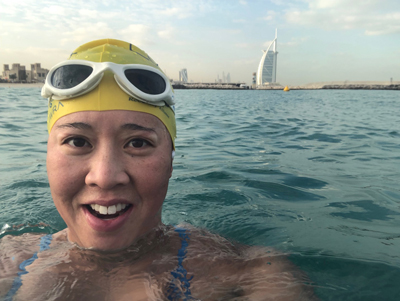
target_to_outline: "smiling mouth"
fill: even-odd
[[[85,205],[89,212],[90,213],[94,216],[101,219],[106,220],[115,218],[125,213],[132,205],[130,204],[118,204],[110,206],[103,206],[96,204],[91,204],[89,205]]]

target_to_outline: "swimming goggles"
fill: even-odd
[[[168,78],[158,69],[150,66],[139,64],[118,64],[110,62],[94,62],[82,60],[68,60],[55,65],[49,72],[47,76],[41,92],[42,97],[51,98],[57,100],[64,100],[76,97],[89,92],[95,88],[100,83],[105,71],[112,71],[116,82],[124,92],[138,100],[155,106],[174,105],[174,93],[172,89]]]

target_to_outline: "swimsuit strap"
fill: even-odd
[[[178,266],[174,271],[170,272],[174,279],[172,279],[167,291],[169,292],[167,298],[172,301],[179,300],[194,300],[191,295],[190,286],[190,281],[193,277],[188,278],[187,274],[187,270],[182,265],[183,261],[186,257],[187,249],[190,239],[190,231],[183,228],[175,227],[174,231],[178,233],[181,240],[181,247],[178,251]]]
[[[11,288],[5,297],[4,301],[12,301],[13,297],[21,286],[22,286],[22,281],[21,276],[28,273],[28,271],[26,271],[26,267],[30,265],[38,258],[37,254],[39,253],[35,252],[32,257],[28,259],[23,261],[19,266],[20,271],[17,274],[18,276],[14,278],[14,280]],[[52,236],[53,235],[49,234],[48,235],[42,236],[39,244],[40,248],[39,252],[41,252],[46,250],[49,249],[50,244],[52,240]]]

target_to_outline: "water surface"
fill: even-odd
[[[337,90],[291,91],[287,93],[274,91],[177,90],[177,120],[178,134],[173,176],[163,210],[163,221],[168,224],[187,222],[220,234],[230,239],[249,245],[271,246],[291,254],[290,259],[309,275],[321,300],[399,300],[400,296],[400,207],[400,130],[399,126],[400,104],[400,93],[395,91]],[[46,100],[40,98],[40,88],[17,89],[0,87],[0,236],[30,232],[55,233],[66,226],[52,204],[46,174]]]

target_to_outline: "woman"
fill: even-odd
[[[41,95],[49,98],[47,170],[53,201],[68,228],[51,236],[24,235],[19,237],[5,236],[0,245],[2,262],[0,291],[5,300],[240,300],[309,300],[313,298],[312,291],[302,283],[306,280],[282,255],[273,251],[235,245],[219,236],[186,225],[178,227],[162,225],[161,212],[171,175],[176,133],[173,91],[169,81],[155,62],[144,52],[131,44],[117,40],[105,39],[84,44],[72,53],[69,60],[57,65],[50,71]],[[26,250],[17,258],[12,258],[17,248]]]

